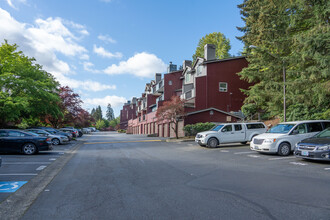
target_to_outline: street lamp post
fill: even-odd
[[[282,59],[283,75],[283,108],[284,122],[286,122],[286,72],[285,63],[284,59]],[[277,59],[281,59],[280,57],[273,54],[272,54],[266,50],[262,49],[266,52],[273,57]],[[256,49],[260,49],[260,48],[254,45],[250,45],[249,48]]]

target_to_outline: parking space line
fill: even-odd
[[[34,176],[39,174],[31,173],[14,173],[12,174],[0,174],[0,176]]]
[[[304,166],[309,164],[307,164],[299,162],[290,162],[290,164]]]
[[[324,168],[324,170],[330,170],[330,168]]]
[[[51,158],[48,160],[53,161],[57,160],[55,159],[57,158]]]
[[[227,150],[220,150],[220,152],[230,152]]]
[[[247,154],[256,153],[252,151],[247,151],[249,152],[237,152],[233,154],[239,154],[237,155],[242,154]]]
[[[51,162],[5,162],[1,164],[6,165],[31,165],[46,164],[51,164]]]
[[[290,156],[292,157],[279,157],[267,159],[270,160],[276,160],[289,159],[297,158],[294,156]]]
[[[48,166],[40,166],[35,170],[39,171],[42,170]]]
[[[246,155],[249,157],[255,158],[259,158],[261,156],[257,155]]]

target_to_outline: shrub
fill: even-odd
[[[122,129],[118,129],[117,132],[120,133],[126,133],[126,130]]]
[[[198,123],[190,125],[188,125],[184,126],[183,130],[185,131],[185,136],[195,136],[197,133],[209,130],[216,125],[213,123],[207,122],[205,123]]]

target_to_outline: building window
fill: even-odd
[[[187,73],[185,78],[185,82],[188,83],[190,82],[190,75],[191,74]]]
[[[170,79],[169,84],[170,85],[172,85],[172,81]]]
[[[227,83],[225,82],[219,82],[219,91],[222,92],[227,92]]]

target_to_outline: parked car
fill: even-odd
[[[281,123],[275,126],[270,129],[265,133],[257,136],[253,138],[252,142],[250,142],[250,149],[254,151],[278,154],[282,156],[286,156],[290,154],[294,150],[296,143],[297,143],[304,139],[311,137],[330,126],[330,120],[311,120],[309,121],[298,121]]]
[[[91,133],[91,129],[89,128],[82,128],[82,132],[85,134],[90,134]]]
[[[60,131],[54,128],[50,127],[33,127],[36,129],[40,129],[45,130],[50,133],[56,135],[63,135],[68,137],[70,141],[71,140],[73,139],[73,138],[72,134],[66,132]]]
[[[28,155],[36,154],[40,151],[52,150],[51,139],[51,138],[47,137],[43,137],[38,135],[26,132],[20,130],[8,129],[0,129],[0,150],[3,152],[19,152]]]
[[[70,141],[68,137],[64,135],[60,135],[52,134],[46,131],[47,130],[37,129],[26,129],[26,131],[30,131],[42,136],[50,137],[52,142],[52,145],[56,145],[63,144]]]
[[[226,123],[217,125],[209,131],[201,132],[196,135],[195,140],[199,145],[204,146],[212,147],[212,148],[216,147],[220,144],[225,143],[233,143],[240,142],[245,145],[247,142],[252,140],[253,137],[259,134],[266,132],[267,129],[264,123],[260,122],[256,122],[254,123]]]
[[[296,144],[295,150],[294,151],[294,155],[297,157],[305,159],[320,160],[330,161],[330,128],[327,128],[327,129],[321,132],[310,138],[306,139],[303,140]]]
[[[78,131],[74,129],[66,128],[60,128],[59,130],[63,132],[69,133],[72,134],[73,138],[79,137],[78,136]]]

